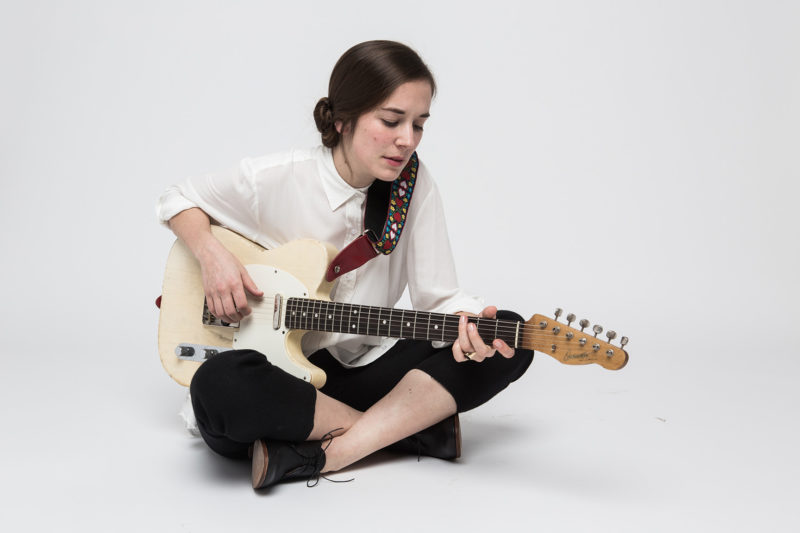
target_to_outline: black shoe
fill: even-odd
[[[257,440],[253,445],[252,462],[252,484],[254,489],[264,488],[282,481],[301,478],[305,478],[311,487],[315,484],[326,461],[325,454],[320,441],[311,441],[299,443],[293,443]]]
[[[461,454],[461,442],[460,425],[458,414],[455,414],[428,428],[387,447],[387,450],[404,452],[450,460],[459,458]]]

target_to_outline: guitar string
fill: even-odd
[[[540,341],[545,338],[554,341],[561,341],[560,337],[551,330],[542,330],[539,325],[498,319],[485,318],[481,317],[485,321],[498,322],[496,329],[492,323],[480,325],[478,333],[484,335],[495,329],[498,338],[505,336],[510,337],[516,337],[518,331],[527,339],[533,341]],[[427,334],[419,337],[433,340],[441,334],[449,342],[458,337],[459,327],[452,325],[453,318],[460,315],[446,314],[440,314],[444,318],[443,327],[434,333],[428,327],[424,318],[420,321],[425,325],[419,325],[415,327],[413,322],[397,317],[393,317],[385,324],[375,324],[375,335],[380,336],[381,330],[385,328],[388,337],[394,331],[411,328],[413,334],[404,338],[413,338],[416,329],[426,330]],[[341,327],[344,322],[355,326],[358,334],[370,335],[370,323],[362,324],[363,320],[346,321],[340,316],[334,315],[332,319],[321,319],[326,322],[331,321],[331,330],[319,323],[320,319],[313,317],[296,317],[292,319],[296,325],[295,329],[305,329],[303,325],[313,331],[347,333],[346,328]],[[600,338],[554,321],[560,327],[566,327],[579,338],[574,337],[576,344],[582,337],[593,344],[597,342],[606,347],[620,348]],[[419,314],[428,312],[399,310]],[[271,316],[271,313],[262,313],[258,316]],[[367,329],[366,334],[361,331],[362,326]],[[516,324],[520,324],[519,331]],[[479,317],[469,317],[475,319]]]
[[[432,319],[442,320],[445,332],[458,332],[458,325],[452,325],[453,320],[460,320],[460,315],[368,306],[321,300],[300,299],[299,302],[310,302],[312,306],[296,304],[292,306],[292,310],[310,312],[322,311],[313,304],[319,303],[326,307],[325,313],[332,311],[328,308],[332,303],[334,307],[331,318],[322,320],[344,321],[343,313],[348,306],[350,311],[356,306],[359,310],[359,316],[353,317],[348,313],[348,317],[353,318],[356,324],[360,329],[365,309],[367,310],[367,321],[374,320],[369,313],[374,310],[379,310],[378,318],[389,309],[390,317],[382,320],[388,320],[389,324],[382,324],[392,327],[414,327],[403,323],[413,323],[419,320],[419,315],[429,313],[428,322]],[[503,319],[469,316],[470,323],[476,323],[479,319],[492,322],[497,321],[497,330],[508,334],[516,332],[518,323],[526,331],[541,331],[542,327],[538,324],[530,324]],[[569,328],[574,333],[579,333],[583,335],[591,335],[591,333],[581,331],[552,319],[555,324]],[[300,323],[319,320],[319,317],[298,317],[294,320]],[[254,310],[252,315],[272,317],[273,313]],[[403,317],[403,313],[415,314],[413,322]],[[541,335],[545,336],[552,335],[552,331],[542,331]],[[484,329],[492,329],[494,324],[480,326]],[[398,311],[402,316],[395,316]],[[605,342],[594,336],[590,337]],[[423,315],[422,322],[426,321]]]

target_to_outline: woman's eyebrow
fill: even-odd
[[[401,115],[405,115],[406,114],[404,110],[396,108],[386,107],[382,107],[381,110],[382,110],[394,113]],[[420,115],[421,118],[429,118],[430,116],[430,112]]]

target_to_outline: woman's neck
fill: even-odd
[[[375,178],[366,176],[359,176],[355,174],[349,162],[343,143],[340,143],[332,149],[334,165],[340,177],[351,187],[359,189],[370,186],[374,182]]]

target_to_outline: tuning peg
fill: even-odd
[[[558,320],[558,319],[561,315],[563,312],[563,310],[561,308],[557,308],[554,312],[555,319]]]
[[[589,320],[585,319],[581,319],[579,323],[581,327],[581,331],[583,331],[585,327],[586,327],[590,324]]]
[[[609,330],[606,334],[606,336],[610,343],[615,337],[616,339],[616,332],[612,330]]]
[[[576,317],[574,314],[571,313],[567,315],[567,323],[568,327],[574,320],[575,322]]]
[[[595,337],[603,331],[603,327],[599,325],[594,325],[593,328],[592,328],[595,334]]]
[[[620,346],[624,348],[624,347],[629,341],[628,337],[624,336],[620,338]]]

